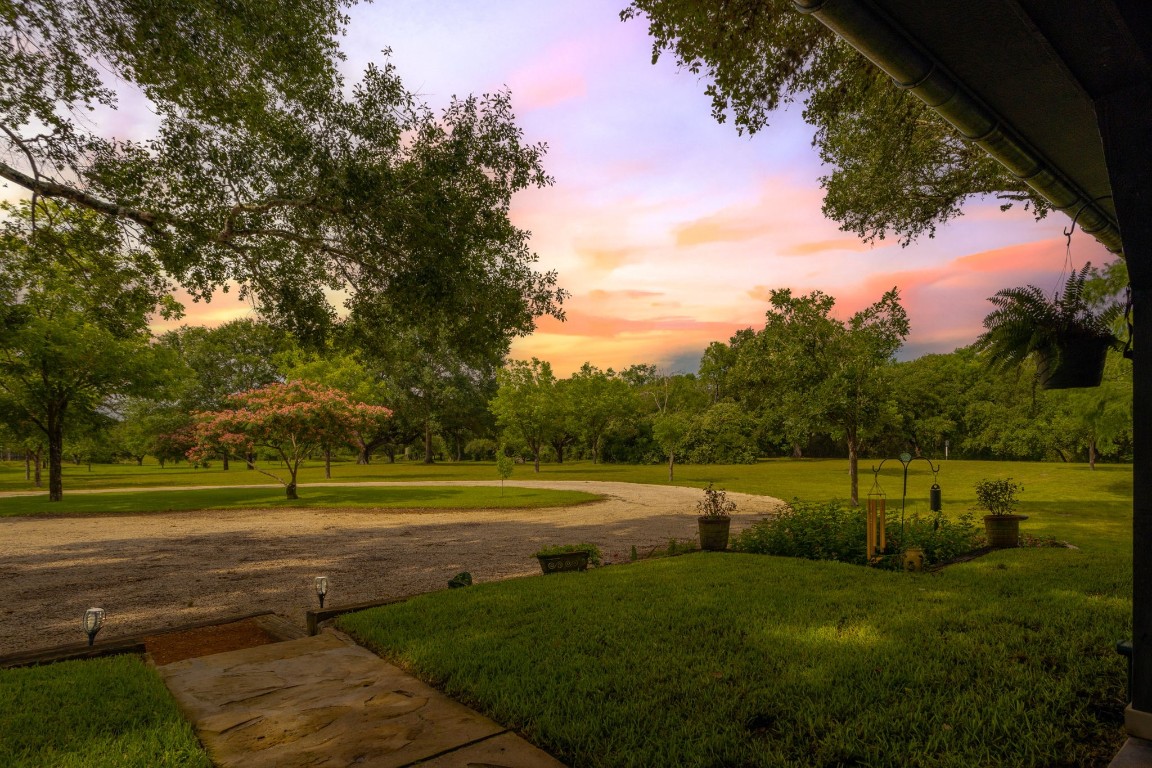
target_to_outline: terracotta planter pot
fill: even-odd
[[[729,537],[731,518],[726,516],[720,517],[710,517],[700,516],[698,520],[699,534],[701,549],[711,551],[722,551],[727,548]]]
[[[585,551],[549,555],[537,555],[543,574],[571,571],[586,571],[589,558],[589,553]]]
[[[1019,546],[1019,525],[1020,521],[1028,519],[1025,515],[986,515],[984,519],[988,546],[996,548],[1013,548]]]

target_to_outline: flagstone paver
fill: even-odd
[[[219,768],[342,768],[347,767],[398,768],[419,765],[431,768],[563,768],[562,764],[513,733],[410,676],[337,632],[327,631],[321,635],[170,663],[157,668]]]

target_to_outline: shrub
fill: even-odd
[[[736,502],[727,500],[725,489],[714,489],[713,484],[709,484],[704,490],[704,498],[697,502],[697,510],[702,517],[729,517],[737,507]]]
[[[756,434],[756,422],[737,404],[721,401],[693,419],[683,439],[683,459],[686,463],[699,464],[751,464],[756,462],[758,453]]]
[[[863,511],[840,501],[818,503],[795,500],[774,517],[757,522],[733,538],[732,549],[752,553],[795,557],[817,560],[834,560],[865,565],[866,527]]]
[[[981,533],[971,513],[965,513],[957,520],[950,520],[941,513],[935,513],[928,516],[913,514],[906,517],[903,534],[905,547],[918,546],[925,550],[925,564],[935,564],[947,561],[977,548]],[[889,541],[900,541],[899,521],[889,521],[886,527]]]
[[[815,503],[795,500],[775,517],[759,521],[735,536],[731,549],[751,553],[795,557],[817,560],[832,560],[861,565],[866,564],[866,522],[863,508],[851,506],[842,501]],[[966,514],[954,522],[937,513],[929,516],[913,514],[905,518],[903,535],[899,519],[889,518],[886,523],[887,554],[894,554],[909,546],[921,546],[925,551],[926,564],[942,563],[975,548],[980,534],[971,514]],[[902,568],[899,558],[887,557],[879,560],[877,565],[886,568]]]
[[[1012,482],[1010,478],[992,480],[984,479],[978,482],[975,487],[977,502],[976,509],[986,510],[993,515],[1008,515],[1013,513],[1019,504],[1015,494],[1023,490],[1023,486],[1017,483]]]
[[[498,447],[497,443],[493,440],[484,438],[479,438],[468,441],[464,447],[464,454],[474,461],[492,460],[495,457]]]

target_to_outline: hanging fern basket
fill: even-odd
[[[1065,337],[1057,348],[1040,352],[1038,358],[1037,373],[1041,387],[1045,389],[1065,389],[1101,386],[1107,351],[1114,343],[1113,338],[1086,334]]]

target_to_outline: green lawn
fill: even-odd
[[[157,674],[135,656],[121,656],[84,661],[62,662],[44,666],[0,671],[0,766],[15,768],[211,768],[210,761]]]
[[[518,509],[582,504],[599,499],[597,495],[576,491],[557,491],[508,487],[501,492],[500,487],[384,487],[338,486],[301,488],[299,500],[287,500],[282,488],[145,489],[125,492],[80,493],[66,494],[62,501],[53,503],[44,496],[20,496],[0,498],[0,517],[30,515],[123,514],[210,509],[265,508],[319,508],[348,507],[378,509]]]
[[[985,477],[1011,477],[1023,484],[1024,531],[1069,542],[1076,547],[1003,551],[933,574],[910,574],[753,555],[700,553],[569,574],[482,584],[345,617],[340,622],[366,644],[550,750],[573,767],[722,766],[1105,766],[1122,741],[1124,663],[1112,647],[1131,632],[1131,467],[1104,465],[1093,472],[1083,465],[951,461],[938,474],[948,514],[961,514],[974,503],[973,483]],[[170,492],[147,487],[258,482],[253,472],[117,466],[67,469],[65,503],[123,503],[125,512],[169,508]],[[848,495],[847,462],[772,460],[749,466],[678,466],[676,484],[821,500]],[[332,481],[496,479],[492,463],[448,463],[428,467],[418,464],[337,465]],[[576,464],[546,465],[541,475],[519,466],[512,479],[665,481],[665,467]],[[301,477],[303,504],[380,503],[381,488],[319,488],[322,468],[313,466]],[[398,506],[461,504],[448,494],[465,488],[395,488],[406,495]],[[188,497],[188,507],[253,505],[244,489],[228,488]],[[909,474],[909,510],[925,511],[932,474],[918,461]],[[880,480],[891,515],[899,514],[901,467],[889,464]],[[166,745],[167,726],[144,728],[157,755],[186,753]],[[0,488],[25,488],[21,466],[0,466]],[[140,487],[142,494],[68,495],[67,489]],[[283,501],[280,489],[258,489],[259,506]],[[0,714],[0,742],[12,731],[10,709]],[[0,695],[12,698],[12,673],[0,673]],[[869,462],[863,463],[862,495],[873,485]],[[16,726],[35,731],[41,715]],[[156,759],[115,764],[166,764]]]
[[[975,500],[971,485],[982,477],[1011,476],[1024,485],[1025,532],[1067,540],[1078,548],[1005,550],[934,574],[913,575],[844,565],[748,555],[703,553],[572,574],[485,584],[345,617],[339,623],[373,648],[530,738],[575,768],[591,766],[1105,766],[1122,742],[1124,663],[1113,644],[1131,632],[1130,467],[949,462],[939,476],[948,511],[960,513]],[[682,468],[685,483],[712,480],[729,488],[827,500],[848,488],[844,462],[764,462],[754,467]],[[892,508],[899,506],[899,465],[881,480]],[[910,478],[909,493],[926,498],[932,474],[920,472]]]

